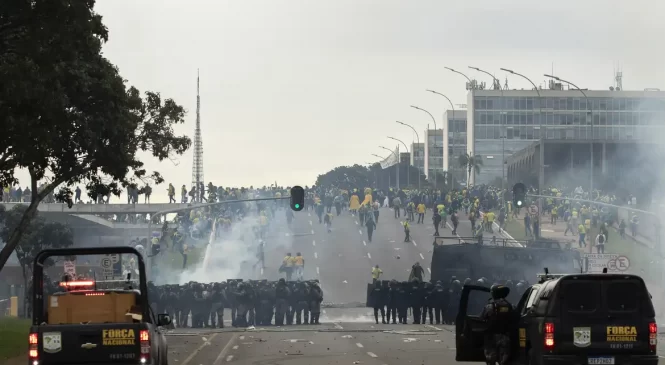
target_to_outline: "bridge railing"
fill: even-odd
[[[456,237],[435,237],[434,245],[466,244],[490,246],[513,247],[541,248],[556,249],[564,249],[568,248],[569,243],[567,242],[548,239],[540,239],[520,240],[504,238],[499,236],[494,236],[490,237],[484,236],[482,238],[472,237]]]

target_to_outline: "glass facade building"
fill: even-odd
[[[437,130],[425,130],[425,138],[427,142],[425,144],[425,156],[424,163],[425,173],[428,178],[433,177],[434,170],[441,174],[444,170],[444,164],[443,153],[444,147],[443,130],[439,129]]]
[[[482,156],[483,162],[482,172],[471,179],[475,183],[489,183],[496,178],[502,176],[506,158],[528,146],[542,137],[548,141],[644,141],[653,142],[653,138],[659,138],[665,130],[665,92],[648,90],[642,91],[584,90],[586,97],[578,90],[470,90],[467,97],[468,117],[467,150],[470,154]]]
[[[425,154],[424,143],[412,143],[410,153],[410,164],[415,167],[419,169],[420,171],[424,171],[424,158]]]
[[[461,110],[455,110],[453,115],[453,110],[447,110],[444,115],[444,118],[447,122],[447,138],[444,142],[444,170],[453,174],[460,181],[465,180],[465,175],[459,165],[459,156],[467,153],[467,111],[463,109]]]

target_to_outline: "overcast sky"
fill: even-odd
[[[431,121],[426,114],[410,108],[411,103],[431,111],[439,124],[448,103],[442,98],[424,91],[431,88],[447,95],[456,104],[466,104],[465,78],[445,70],[444,66],[456,68],[489,84],[489,77],[467,69],[470,64],[495,73],[503,82],[505,75],[499,67],[511,68],[544,85],[542,74],[551,72],[574,81],[582,88],[606,89],[613,84],[613,71],[619,64],[624,73],[624,89],[665,88],[663,1],[575,0],[545,1],[361,0],[187,0],[98,0],[97,8],[110,32],[110,40],[104,48],[105,55],[118,66],[123,77],[142,90],[155,90],[187,107],[187,123],[181,131],[193,136],[196,114],[196,72],[200,68],[205,181],[224,186],[263,186],[276,181],[281,185],[311,185],[318,174],[340,165],[374,162],[372,154],[387,155],[377,145],[396,146],[386,135],[397,137],[409,144],[416,139],[411,130],[394,122],[400,120],[413,125],[421,133]],[[148,168],[161,171],[173,185],[191,184],[192,152],[181,157],[178,163],[147,161]],[[508,80],[511,88],[528,88],[526,81],[513,77]],[[165,196],[166,183],[154,191]]]

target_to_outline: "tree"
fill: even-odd
[[[24,284],[24,288],[28,288],[28,280],[32,275],[32,269],[34,260],[39,252],[46,249],[61,248],[69,247],[73,245],[73,231],[67,226],[57,222],[47,222],[43,217],[35,216],[30,222],[28,228],[27,233],[22,236],[15,248],[15,252],[21,267]],[[9,211],[0,210],[0,223],[2,227],[0,230],[0,239],[7,242],[16,228],[21,223],[28,207],[21,205],[17,205]],[[52,266],[55,262],[51,258],[43,264],[47,267]],[[24,308],[27,308],[26,303],[24,302]],[[24,301],[28,299],[26,294]]]
[[[373,185],[374,177],[368,168],[357,164],[350,166],[343,166],[337,167],[324,174],[318,176],[316,182],[316,186],[333,186],[345,189],[350,189],[357,188],[362,189]]]
[[[3,137],[0,141],[0,187],[18,183],[15,173],[16,169],[27,169],[31,180],[31,202],[18,223],[7,238],[5,247],[0,252],[0,270],[26,233],[41,201],[58,186],[70,187],[76,183],[85,182],[89,192],[109,191],[117,195],[123,187],[148,181],[160,184],[163,180],[158,172],[148,173],[136,153],[148,152],[160,161],[185,152],[191,144],[189,137],[176,135],[172,126],[184,122],[184,108],[171,99],[162,100],[160,93],[146,92],[144,98],[135,87],[127,88],[116,67],[101,55],[101,46],[109,37],[100,15],[94,12],[94,0],[4,0],[0,12],[0,91],[0,118]],[[39,181],[46,181],[39,189]]]
[[[459,163],[460,167],[467,169],[467,187],[469,187],[470,182],[472,173],[473,171],[474,175],[479,173],[483,164],[482,157],[479,155],[471,155],[468,153],[459,156]]]

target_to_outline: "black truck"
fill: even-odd
[[[171,324],[171,318],[165,314],[155,315],[149,303],[143,256],[135,249],[130,247],[100,247],[96,248],[76,248],[41,251],[35,258],[33,272],[32,324],[29,336],[29,364],[49,365],[82,364],[145,364],[168,365],[167,346],[164,327]],[[43,267],[51,265],[59,259],[65,260],[65,272],[60,280],[50,283]],[[100,271],[87,271],[83,274],[76,274],[76,261],[89,264],[91,260],[99,263]],[[124,266],[131,261],[132,268]],[[131,278],[138,271],[138,278]]]

